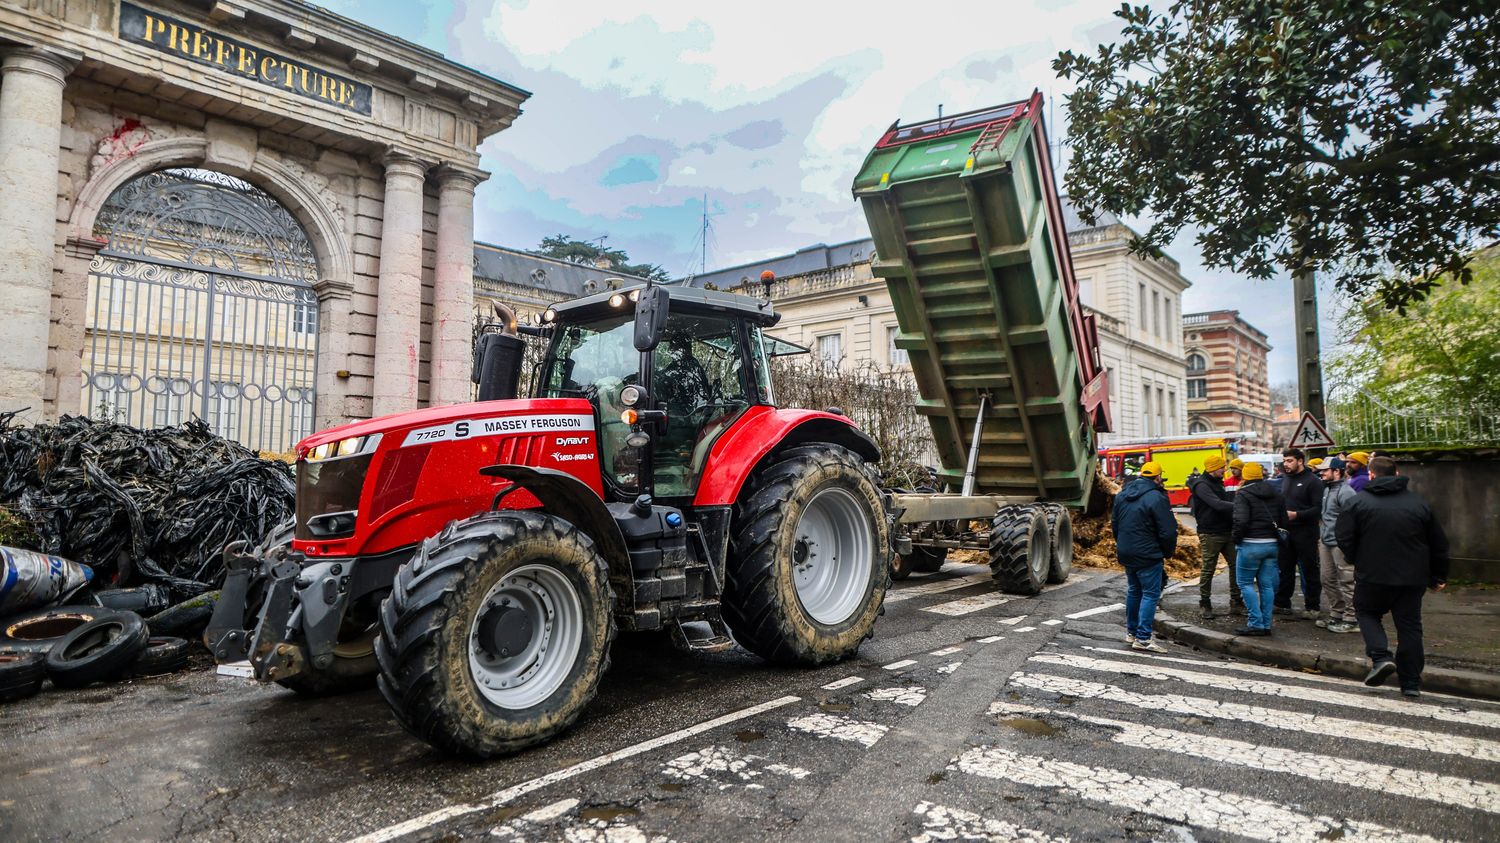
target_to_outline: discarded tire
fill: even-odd
[[[876,483],[864,462],[853,451],[834,445],[812,445],[788,449],[751,477],[734,515],[730,562],[723,602],[723,616],[739,644],[765,659],[782,664],[816,665],[849,657],[872,634],[891,576],[889,536]]]
[[[563,519],[528,510],[490,512],[452,523],[437,536],[424,542],[416,556],[399,569],[392,593],[381,605],[379,636],[376,641],[380,691],[405,729],[443,751],[479,758],[512,753],[547,740],[570,726],[594,697],[610,659],[609,646],[615,635],[614,599],[605,562],[588,536]]]
[[[0,656],[0,702],[8,702],[33,696],[40,691],[46,674],[43,655],[35,652],[2,652]]]
[[[46,654],[46,669],[55,686],[69,688],[76,688],[119,678],[128,673],[147,643],[149,635],[145,622],[134,613],[118,612],[89,622],[70,632]]]
[[[1046,519],[1041,507],[1033,505],[1003,506],[992,520],[989,541],[989,561],[993,578],[1004,592],[1022,595],[1034,595],[1040,592],[1048,577],[1050,564],[1050,544]]]
[[[1071,574],[1074,548],[1071,515],[1068,509],[1060,504],[1052,503],[1041,504],[1047,522],[1050,547],[1049,564],[1047,583],[1058,584],[1065,582]]]
[[[176,672],[187,666],[190,646],[190,642],[186,639],[169,637],[149,637],[146,645],[140,652],[131,668],[131,673],[136,676],[152,676]]]
[[[33,611],[13,616],[5,621],[0,631],[0,650],[15,652],[36,652],[44,655],[71,632],[92,621],[119,613],[119,610],[88,606],[64,606]]]

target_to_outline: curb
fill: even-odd
[[[1315,670],[1326,674],[1362,681],[1370,669],[1368,659],[1340,654],[1320,653],[1305,649],[1277,646],[1262,638],[1236,636],[1179,621],[1159,609],[1154,624],[1165,636],[1179,643],[1296,670]],[[1422,674],[1422,689],[1431,691],[1500,701],[1500,676],[1478,672],[1439,668],[1426,668]]]

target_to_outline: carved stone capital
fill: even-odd
[[[478,185],[490,177],[490,173],[476,168],[450,162],[445,162],[432,170],[438,181],[440,190],[462,190],[472,194]]]
[[[33,73],[50,79],[61,85],[81,59],[81,55],[62,52],[51,48],[27,47],[7,47],[0,50],[0,57],[3,57],[3,73],[7,76],[13,73]]]
[[[405,176],[420,179],[424,179],[427,172],[431,167],[431,162],[421,158],[406,150],[395,147],[390,147],[382,159],[387,178]]]

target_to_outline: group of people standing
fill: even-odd
[[[1426,501],[1410,490],[1390,457],[1357,452],[1309,462],[1301,449],[1285,449],[1278,484],[1269,481],[1261,464],[1210,456],[1191,486],[1190,504],[1201,546],[1200,610],[1205,619],[1215,617],[1211,588],[1220,557],[1229,563],[1229,614],[1247,617],[1237,635],[1271,636],[1273,615],[1310,619],[1331,633],[1361,632],[1373,666],[1365,684],[1378,685],[1397,672],[1403,694],[1418,697],[1424,659],[1420,608],[1424,590],[1444,588],[1448,565],[1448,540]],[[1116,498],[1112,520],[1121,563],[1127,570],[1126,624],[1130,644],[1137,649],[1161,650],[1151,638],[1156,604],[1160,596],[1164,562],[1176,550],[1176,529],[1159,464],[1149,461]],[[1400,643],[1393,656],[1381,619],[1391,613]],[[1304,610],[1298,614],[1291,605],[1300,579]],[[1240,483],[1232,493],[1224,487],[1226,472]]]

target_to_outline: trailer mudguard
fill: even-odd
[[[870,463],[879,462],[879,447],[847,417],[835,413],[800,409],[778,409],[760,404],[750,408],[714,443],[707,458],[693,502],[694,507],[733,505],[750,474],[765,457],[774,451],[814,442],[831,443],[846,447]]]

